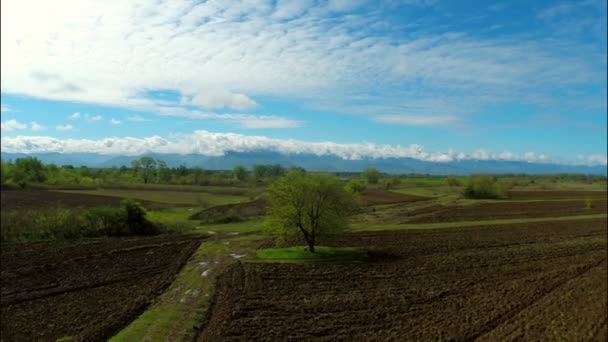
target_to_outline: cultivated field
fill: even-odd
[[[3,341],[30,341],[34,340],[51,341],[64,337],[70,337],[80,341],[100,341],[110,337],[136,317],[167,286],[173,281],[175,275],[200,243],[200,237],[164,237],[85,240],[74,242],[46,242],[26,244],[2,244],[1,249],[1,276],[2,280],[1,303],[1,333]]]
[[[54,191],[38,190],[29,190],[25,191],[17,190],[2,190],[0,194],[2,210],[29,209],[52,209],[57,207],[78,208],[87,208],[103,206],[114,207],[118,207],[123,198],[96,195],[92,194],[70,193]],[[142,205],[150,209],[159,208],[167,208],[166,204],[150,201],[140,201]]]
[[[606,257],[607,229],[606,218],[571,222],[526,224],[424,231],[398,231],[351,234],[335,244],[342,246],[359,246],[373,251],[369,262],[298,264],[240,263],[219,278],[215,307],[206,329],[200,336],[200,341],[281,340],[458,340],[546,340],[564,339],[570,340],[604,341],[606,337]]]
[[[390,190],[370,185],[361,195],[361,210],[352,219],[350,231],[339,238],[318,242],[325,246],[361,248],[367,257],[351,262],[320,262],[274,263],[256,258],[256,249],[274,247],[274,242],[264,231],[263,216],[266,210],[262,187],[215,186],[191,187],[151,185],[120,189],[97,189],[61,191],[23,190],[2,191],[2,211],[24,213],[65,208],[118,207],[123,198],[136,198],[147,210],[148,220],[174,228],[174,236],[108,238],[2,244],[1,332],[3,341],[41,340],[50,342],[66,336],[78,340],[149,341],[329,340],[490,340],[575,340],[604,341],[607,336],[607,246],[606,191],[521,189],[500,200],[474,200],[461,198],[461,187],[447,187],[443,180],[427,179],[401,183]]]

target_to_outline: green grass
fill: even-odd
[[[205,240],[179,273],[173,283],[161,296],[156,299],[154,304],[128,326],[109,340],[114,342],[141,341],[189,341],[194,339],[194,327],[202,322],[208,311],[213,293],[215,277],[237,260],[231,254],[253,256],[256,245],[260,242],[261,236],[249,235],[220,240]]]
[[[243,195],[225,194],[199,191],[195,192],[181,191],[151,190],[127,189],[99,189],[95,190],[66,190],[62,192],[81,194],[86,194],[135,199],[175,205],[189,205],[199,207],[201,202],[209,205],[217,205],[243,202],[251,199],[247,196]]]
[[[209,224],[201,225],[197,226],[197,231],[201,231],[203,232],[208,231],[228,233],[235,232],[242,233],[261,232],[264,228],[264,224],[263,219],[256,219],[247,221],[233,223],[221,224]]]
[[[453,195],[453,192],[447,191],[443,188],[437,187],[410,187],[406,188],[402,188],[392,189],[390,191],[403,194],[410,195],[425,197],[435,198],[440,197]]]
[[[556,217],[534,218],[511,219],[493,220],[463,221],[461,222],[449,222],[420,224],[355,224],[351,225],[351,231],[373,231],[396,230],[407,230],[430,229],[452,228],[482,226],[489,226],[507,224],[513,224],[539,222],[564,221],[571,221],[600,218],[606,218],[608,214],[595,214],[591,215],[583,215]]]
[[[343,248],[319,246],[315,246],[315,253],[309,252],[305,246],[295,246],[297,247],[262,249],[256,251],[257,258],[264,261],[277,262],[300,262],[323,261],[339,261],[354,260],[364,256],[365,252],[359,249],[353,248]]]
[[[422,178],[404,178],[400,179],[400,183],[403,184],[424,185],[424,186],[437,185],[445,185],[446,183],[445,177],[424,177]]]

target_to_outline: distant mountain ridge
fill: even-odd
[[[409,158],[398,158],[347,160],[332,155],[320,156],[309,154],[284,154],[267,151],[257,152],[228,152],[222,156],[208,156],[197,154],[159,154],[155,153],[145,154],[154,158],[164,160],[170,168],[182,165],[189,167],[199,167],[212,170],[231,169],[238,164],[250,168],[255,164],[280,164],[285,167],[299,166],[309,170],[339,172],[357,172],[369,167],[374,167],[384,172],[391,173],[416,173],[438,175],[464,175],[474,173],[520,173],[535,174],[568,173],[607,175],[607,166],[566,165],[550,163],[534,163],[522,161],[490,160],[464,160],[448,162],[432,162]],[[52,163],[58,165],[68,165],[106,168],[111,167],[130,166],[132,160],[140,158],[141,156],[104,155],[92,153],[75,153],[71,154],[51,153],[34,153],[30,154],[1,152],[2,159],[9,160],[30,156],[36,157],[46,163]]]

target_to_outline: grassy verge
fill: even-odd
[[[157,298],[154,304],[134,321],[110,340],[115,342],[130,341],[190,341],[196,336],[199,325],[204,319],[207,314],[214,288],[215,278],[229,265],[244,257],[251,257],[254,253],[255,247],[262,237],[250,235],[220,240],[205,240],[177,276],[175,281],[161,296]]]
[[[534,218],[509,219],[495,220],[466,221],[458,222],[449,222],[420,224],[355,224],[351,225],[351,231],[372,231],[395,230],[411,230],[428,229],[451,228],[465,227],[484,226],[538,222],[565,221],[571,221],[600,218],[606,218],[608,214],[595,214],[593,215],[586,215],[570,216],[556,217]]]
[[[365,252],[359,249],[353,248],[343,248],[319,246],[315,247],[315,253],[309,252],[305,246],[294,246],[296,247],[281,248],[261,249],[256,251],[256,255],[260,261],[273,262],[302,262],[325,261],[344,261],[355,260],[361,258],[365,255]]]

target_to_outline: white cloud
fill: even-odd
[[[578,156],[578,162],[582,164],[589,165],[607,165],[608,163],[608,157],[605,153],[604,155],[598,154],[594,154],[596,155],[582,156]]]
[[[382,115],[375,118],[376,121],[384,123],[394,124],[408,126],[445,126],[453,124],[457,122],[458,118],[451,116],[423,116],[401,115]]]
[[[215,89],[217,90],[212,90],[204,91],[192,97],[183,97],[181,103],[183,105],[195,105],[204,108],[214,109],[229,108],[240,110],[253,108],[257,106],[257,103],[245,95],[232,93],[228,91]]]
[[[104,118],[100,115],[89,115],[87,114],[85,115],[89,121],[100,121]]]
[[[112,118],[110,122],[112,123],[110,124],[116,125],[121,124],[121,121],[114,118]]]
[[[450,150],[446,152],[426,152],[422,146],[414,144],[409,146],[363,143],[310,142],[292,139],[275,139],[263,136],[254,136],[230,133],[216,133],[201,130],[188,134],[176,135],[169,139],[158,136],[153,136],[145,138],[117,137],[96,140],[84,139],[60,139],[42,136],[30,136],[2,137],[1,143],[3,151],[11,153],[34,153],[47,152],[70,153],[87,152],[105,154],[138,155],[148,153],[200,154],[210,156],[221,156],[230,151],[239,152],[250,152],[266,150],[287,154],[295,154],[334,155],[346,160],[355,160],[369,158],[412,158],[426,161],[443,162],[472,159],[489,160],[507,160],[537,162],[549,162],[553,160],[544,154],[538,155],[531,152],[519,156],[510,152],[494,153],[484,150],[478,150],[470,154]],[[606,156],[597,155],[586,157],[580,157],[578,162],[590,165],[606,165]]]
[[[27,128],[26,124],[21,123],[14,119],[13,119],[2,122],[1,123],[1,129],[2,131],[6,131],[21,130]]]
[[[30,129],[33,131],[41,131],[46,130],[46,127],[43,126],[34,121],[30,123]]]
[[[143,117],[139,115],[132,115],[127,118],[127,121],[136,122],[147,122],[152,120]]]
[[[221,114],[207,112],[187,110],[181,108],[167,107],[159,111],[159,115],[165,116],[180,117],[192,119],[202,119],[219,120],[233,123],[242,128],[251,129],[274,128],[294,128],[302,126],[303,122],[296,120],[288,119],[276,116],[266,115],[236,114],[229,113]]]
[[[366,4],[361,1],[337,0],[328,2],[220,1],[192,2],[171,1],[155,2],[123,1],[110,5],[96,1],[55,1],[51,3],[22,0],[2,0],[0,57],[3,92],[33,96],[41,98],[106,104],[155,113],[162,111],[163,101],[149,97],[148,90],[169,89],[184,97],[184,103],[207,108],[250,109],[262,98],[286,100],[307,106],[324,106],[348,113],[354,108],[364,115],[403,113],[414,116],[448,113],[454,116],[464,116],[480,110],[485,105],[511,100],[520,103],[537,103],[541,101],[581,106],[581,97],[575,94],[566,99],[561,90],[580,85],[605,85],[605,45],[582,41],[563,41],[526,36],[477,38],[473,35],[434,33],[403,28],[391,22],[379,11],[369,11],[364,15],[351,12]],[[589,98],[590,103],[605,103],[605,96]],[[426,5],[433,1],[407,1],[411,4]],[[385,34],[377,34],[375,27],[384,28]],[[381,113],[372,109],[383,106]]]
[[[72,125],[68,124],[64,125],[58,125],[56,126],[56,130],[61,131],[69,131],[74,129],[74,127]]]
[[[0,106],[0,112],[9,112],[10,110],[11,109],[7,106],[3,104],[1,105]]]
[[[70,117],[70,119],[79,119],[81,118],[81,114],[78,112],[73,113]]]

